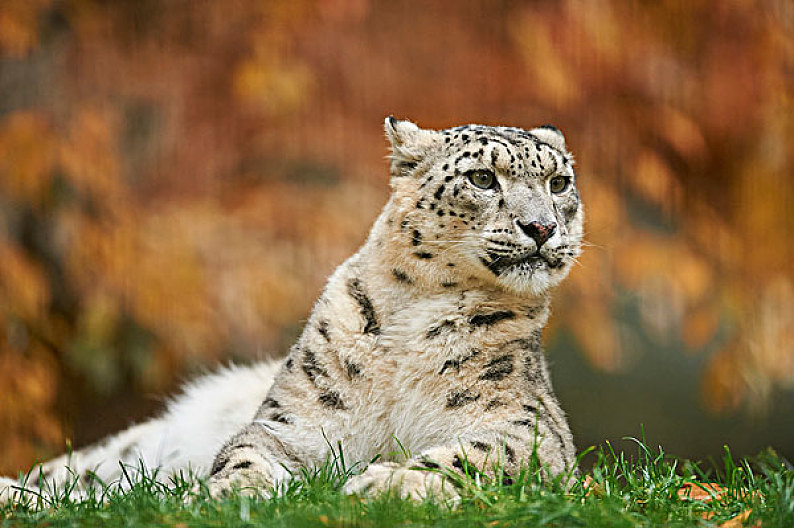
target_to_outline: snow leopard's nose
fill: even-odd
[[[528,224],[525,224],[520,221],[516,220],[518,227],[526,234],[536,242],[538,249],[556,232],[557,224],[553,222],[547,224],[543,224],[537,221],[533,221]]]

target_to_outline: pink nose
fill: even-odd
[[[521,230],[534,240],[539,248],[553,235],[557,227],[557,223],[542,224],[536,220],[525,225],[519,221],[517,223]]]

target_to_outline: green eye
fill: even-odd
[[[561,176],[556,176],[550,180],[549,186],[552,193],[557,194],[564,192],[568,188],[569,184],[569,179],[565,177]]]
[[[475,170],[468,172],[468,177],[472,184],[481,189],[490,189],[496,186],[496,179],[494,173],[488,170]]]

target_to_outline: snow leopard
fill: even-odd
[[[550,477],[576,471],[575,449],[569,425],[554,393],[540,340],[549,315],[551,291],[566,277],[582,249],[584,214],[577,188],[573,160],[561,131],[550,124],[527,130],[515,127],[468,125],[439,130],[423,129],[409,120],[385,119],[385,132],[390,144],[390,196],[361,248],[331,274],[298,339],[282,361],[228,368],[188,385],[161,416],[132,427],[95,446],[82,449],[36,467],[29,482],[64,482],[79,477],[76,494],[96,476],[106,483],[120,478],[120,463],[158,469],[158,479],[188,469],[207,479],[210,496],[221,497],[236,489],[266,496],[303,468],[322,464],[339,445],[347,460],[362,461],[362,471],[344,484],[344,493],[368,495],[391,491],[417,500],[432,494],[454,498],[458,492],[450,475],[489,470],[489,461],[497,460],[507,480],[534,456]],[[19,495],[23,483],[5,479],[0,484],[6,498]]]

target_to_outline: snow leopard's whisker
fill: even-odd
[[[602,250],[606,249],[606,246],[600,244],[596,244],[585,240],[583,240],[578,243],[582,247],[587,247],[594,248]]]
[[[451,239],[449,240],[440,239],[437,239],[433,240],[423,240],[421,244],[421,245],[436,244],[460,244],[465,242],[466,241],[458,240]]]

